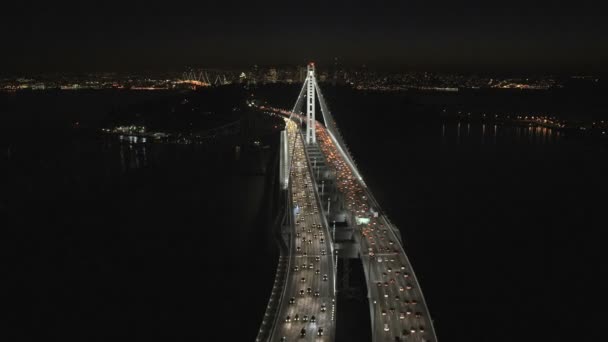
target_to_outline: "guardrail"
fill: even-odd
[[[295,231],[295,220],[294,213],[292,209],[293,201],[293,196],[291,187],[292,181],[291,171],[294,159],[293,157],[288,159],[290,165],[288,169],[289,174],[285,205],[286,215],[289,219],[289,225],[290,229],[288,236],[289,244],[286,243],[287,249],[287,265],[285,275],[285,279],[279,300],[275,302],[277,306],[275,312],[274,322],[270,328],[265,339],[266,340],[270,340],[274,334],[277,326],[280,322],[280,304],[284,303],[287,290],[290,286],[293,280],[289,275],[292,269],[292,266],[295,262],[295,256],[293,252],[295,249],[295,240],[292,235]],[[289,155],[293,156],[296,142],[294,138],[292,151]],[[262,338],[260,340],[256,339],[256,342],[265,340]],[[286,143],[289,149],[289,142]],[[287,133],[287,139],[289,136]]]

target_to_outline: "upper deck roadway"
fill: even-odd
[[[291,260],[284,295],[270,340],[275,341],[334,341],[335,329],[335,273],[330,235],[321,218],[314,186],[311,177],[311,172],[304,149],[303,139],[295,123],[287,120],[287,128],[290,153],[292,157],[292,162],[290,183],[295,211],[295,225],[291,234]]]
[[[354,212],[357,217],[369,219],[369,222],[357,227],[357,235],[367,282],[374,341],[436,341],[434,329],[420,286],[399,239],[387,218],[383,215],[368,188],[357,179],[339,151],[323,125],[317,122],[317,134],[319,145],[330,167],[336,170],[338,190],[345,196],[347,209]],[[374,208],[379,214],[371,214],[370,207]]]
[[[372,341],[411,341],[420,342],[437,340],[434,329],[424,297],[410,262],[405,253],[400,239],[395,234],[396,230],[379,208],[370,191],[355,173],[352,165],[347,162],[342,149],[337,148],[336,142],[321,123],[316,122],[317,141],[329,167],[337,172],[336,184],[338,189],[345,197],[346,209],[353,212],[356,217],[370,220],[356,226],[356,239],[359,244],[367,284],[372,326]],[[310,173],[304,172],[300,176],[297,172],[293,183],[296,188],[294,195],[301,194],[302,178],[307,185],[310,180]],[[295,161],[298,165],[305,160],[300,152],[301,138],[296,145]],[[296,306],[291,308],[290,314],[303,311],[304,307]],[[287,111],[273,110],[287,116],[302,117]],[[315,224],[317,218],[315,214],[310,220],[304,220],[305,225]],[[307,311],[316,311],[318,302],[305,302],[305,304],[314,306]],[[291,325],[286,325],[280,330],[293,333]],[[310,186],[305,185],[305,195]],[[325,241],[329,240],[324,231]],[[316,204],[312,205],[314,212]],[[309,275],[302,275],[308,279]],[[289,334],[290,337],[298,334]],[[301,172],[301,168],[295,168]]]

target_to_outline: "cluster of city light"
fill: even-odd
[[[133,134],[141,134],[146,132],[146,127],[144,126],[139,126],[131,125],[129,126],[117,126],[112,129],[113,134],[114,133]]]
[[[532,113],[528,114],[524,113],[516,114],[518,113],[506,114],[494,114],[482,113],[481,117],[485,119],[508,120],[537,124],[542,126],[546,126],[556,128],[562,128],[566,126],[567,122],[566,120],[561,120],[554,116],[549,115],[545,114],[534,114]],[[466,112],[458,111],[457,116],[461,118],[470,118],[473,114],[470,112]],[[448,109],[443,109],[443,112],[446,113]]]

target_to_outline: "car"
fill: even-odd
[[[377,286],[380,287],[382,287],[382,282],[377,282]]]
[[[294,321],[299,321],[299,315],[297,314],[295,314],[293,318]]]
[[[407,285],[406,283],[406,289],[409,290],[412,288],[412,285],[408,283]]]
[[[295,298],[293,297],[291,297],[289,301],[289,304],[294,304],[295,302]]]
[[[282,342],[284,342],[288,339],[284,336],[282,336],[280,340]]]
[[[384,325],[384,331],[389,331],[390,330],[388,325],[386,322]]]
[[[305,252],[304,251],[303,256],[307,256],[307,252]]]
[[[420,326],[419,328],[419,332],[422,333],[424,333],[425,330],[423,326]]]
[[[297,246],[296,249],[298,252],[301,251],[301,247]]]
[[[328,279],[328,275],[326,274],[324,274],[322,279],[324,280],[322,281],[327,281]]]
[[[420,318],[422,316],[421,312],[416,312],[415,315],[416,318]]]
[[[320,270],[318,268],[315,272],[315,274],[318,274],[316,275],[320,274]]]
[[[300,332],[300,336],[303,337],[307,336],[306,335],[306,331],[305,328],[302,328]]]
[[[324,243],[324,238],[321,238],[320,241],[320,243]]]
[[[407,309],[406,312],[407,315],[409,315],[413,312],[412,311],[411,309]]]
[[[317,297],[321,296],[320,295],[320,293],[318,290],[314,292],[314,296]]]
[[[383,310],[381,312],[382,316],[386,316],[386,314],[387,314],[385,309],[381,309]]]
[[[313,314],[310,319],[311,322],[314,323],[316,322],[316,318]]]
[[[404,312],[400,312],[399,318],[401,319],[405,319],[405,313]]]
[[[409,277],[409,273],[407,272],[403,272],[403,274],[404,278],[408,278]]]
[[[294,266],[294,272],[298,272],[299,271],[299,267],[297,266],[298,265]]]
[[[309,269],[313,269],[314,266],[313,263],[309,263]]]
[[[311,288],[309,287],[308,287],[306,292],[309,294],[313,293],[312,292]]]
[[[315,261],[318,261],[316,262],[320,261],[320,257],[318,255],[316,258],[315,256]]]
[[[308,316],[306,315],[304,315],[302,319],[303,322],[307,322],[308,320]]]
[[[396,295],[395,298],[396,301],[400,301],[400,296],[398,295]]]
[[[302,277],[300,281],[303,283],[306,281],[305,277]]]
[[[390,309],[389,307],[389,311],[392,315],[395,311],[395,310],[392,306]]]
[[[304,291],[302,288],[299,293],[300,295],[304,295]]]
[[[417,304],[417,301],[415,300],[411,300],[410,304],[415,305]]]
[[[318,336],[323,336],[323,329],[324,328],[320,327],[318,329],[317,335],[318,333]]]
[[[288,323],[291,322],[291,317],[288,315],[287,314],[285,321],[286,322]]]
[[[324,303],[322,303],[321,308],[321,312],[325,312],[326,310],[326,304]]]

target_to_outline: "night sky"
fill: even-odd
[[[596,1],[581,0],[564,2],[519,0],[502,2],[474,0],[448,1],[292,1],[201,1],[195,3],[136,1],[83,1],[63,2],[49,1],[42,3],[23,1],[4,3],[0,16],[1,44],[0,71],[83,71],[156,69],[162,70],[190,65],[226,67],[233,66],[302,64],[310,60],[330,64],[334,57],[339,57],[345,66],[365,64],[377,68],[476,71],[578,71],[583,72],[606,71],[608,22]]]

